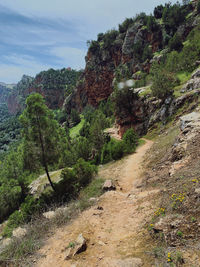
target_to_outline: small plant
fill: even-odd
[[[177,236],[181,238],[183,237],[183,232],[179,230],[177,232]]]
[[[171,196],[172,201],[173,199],[172,208],[177,209],[180,205],[185,199],[185,193],[175,194],[174,192]]]
[[[169,251],[167,258],[167,262],[172,262],[172,257],[170,252]]]
[[[191,217],[191,221],[192,223],[196,222],[196,218],[195,217]]]
[[[156,247],[153,249],[153,253],[156,258],[161,258],[165,255],[164,250],[164,248],[162,247]]]
[[[174,257],[174,260],[176,264],[180,263],[178,264],[183,264],[184,262],[183,256],[181,252],[179,251],[177,251]]]
[[[74,248],[75,247],[75,243],[73,242],[69,242],[68,246],[66,247],[69,248]]]
[[[159,208],[158,210],[154,212],[154,215],[157,217],[161,215],[165,215],[165,208]]]

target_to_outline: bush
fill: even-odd
[[[91,181],[94,174],[97,173],[97,167],[87,162],[80,158],[74,166],[73,170],[74,170],[77,181],[80,188],[85,186]]]
[[[124,148],[126,153],[130,153],[134,152],[136,148],[138,143],[138,139],[139,139],[137,134],[136,133],[133,128],[131,128],[127,130],[123,136]]]
[[[171,51],[173,50],[180,51],[183,47],[182,41],[180,36],[177,34],[175,34],[169,41],[169,47]]]
[[[158,19],[162,18],[163,10],[164,9],[163,5],[160,5],[154,8],[154,15],[156,19]]]
[[[197,12],[200,13],[200,0],[199,0],[197,4]]]
[[[112,160],[117,160],[122,158],[124,154],[125,147],[123,142],[112,139],[110,142],[104,145],[101,154],[101,163],[104,164],[110,162]]]
[[[62,180],[56,185],[56,193],[57,197],[60,197],[68,199],[72,198],[72,197],[77,195],[81,188],[85,186],[91,181],[93,176],[97,171],[96,166],[92,165],[84,160],[85,159],[79,159],[75,165],[74,164],[73,169],[67,168],[66,168],[61,172],[61,176]]]
[[[168,71],[163,67],[158,64],[154,64],[152,67],[151,71],[153,84],[151,88],[153,96],[154,96],[163,100],[167,97],[173,94],[173,88],[177,85],[179,84],[179,80],[176,78],[174,74]]]
[[[44,203],[42,201],[34,199],[32,196],[27,196],[24,203],[20,206],[20,210],[15,211],[15,212],[10,215],[7,223],[5,227],[3,232],[3,236],[11,236],[13,230],[22,224],[29,222],[31,220],[31,216],[37,212],[39,212],[42,208],[44,205]]]
[[[72,109],[70,116],[72,121],[74,125],[74,126],[78,124],[81,120],[79,113],[74,109]]]

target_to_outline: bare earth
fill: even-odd
[[[109,164],[100,168],[99,172],[99,176],[106,179],[111,179],[118,180],[118,186],[116,191],[111,191],[106,193],[100,197],[98,204],[80,214],[80,216],[68,225],[56,230],[52,237],[48,239],[44,247],[41,248],[39,252],[42,256],[36,264],[37,267],[48,267],[52,266],[61,267],[94,267],[98,266],[107,267],[152,266],[153,264],[151,257],[151,251],[152,245],[148,236],[148,232],[144,227],[145,223],[152,214],[155,209],[155,201],[159,192],[158,190],[146,191],[142,191],[140,184],[142,179],[143,167],[142,163],[144,156],[152,145],[152,141],[146,140],[145,144],[138,148],[137,152],[127,157],[120,161]],[[65,260],[66,252],[66,248],[70,242],[74,241],[81,232],[87,241],[87,250],[76,256],[71,260]],[[103,210],[96,209],[98,206],[103,208]]]

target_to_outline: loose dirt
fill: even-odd
[[[151,258],[152,242],[148,235],[148,230],[144,227],[146,222],[152,214],[155,208],[155,201],[160,190],[155,190],[143,191],[141,185],[143,169],[143,160],[144,156],[148,151],[152,145],[153,141],[145,140],[146,142],[143,146],[139,147],[136,153],[128,156],[120,161],[109,164],[100,168],[99,173],[99,177],[113,179],[118,181],[117,191],[108,191],[100,197],[97,204],[89,209],[81,213],[79,217],[73,221],[68,225],[58,229],[55,232],[47,241],[44,247],[41,248],[39,252],[42,256],[36,264],[37,267],[47,267],[51,266],[64,267],[93,267],[136,266],[153,266],[153,258]],[[65,260],[67,247],[69,243],[74,241],[81,232],[87,241],[87,250],[76,256],[71,260]]]

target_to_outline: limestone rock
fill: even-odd
[[[196,89],[200,89],[200,68],[198,68],[192,75],[190,80],[184,85],[181,91],[183,92],[192,90]]]
[[[14,231],[13,229],[13,233],[12,233],[14,237],[19,238],[24,237],[27,233],[27,229],[20,227],[16,228]]]
[[[199,196],[200,196],[200,187],[195,189],[195,193]]]
[[[74,241],[74,246],[67,249],[65,257],[65,260],[71,259],[73,257],[77,254],[78,254],[85,251],[87,248],[86,240],[81,233],[77,238],[75,242]]]
[[[102,188],[103,190],[108,191],[112,190],[116,190],[116,186],[114,184],[112,180],[106,180]]]
[[[48,219],[52,219],[56,216],[56,212],[54,211],[50,211],[43,213],[43,216]]]
[[[200,113],[198,112],[193,112],[191,113],[181,117],[180,120],[180,127],[182,131],[186,128],[188,127],[192,128],[196,127],[200,127]]]

